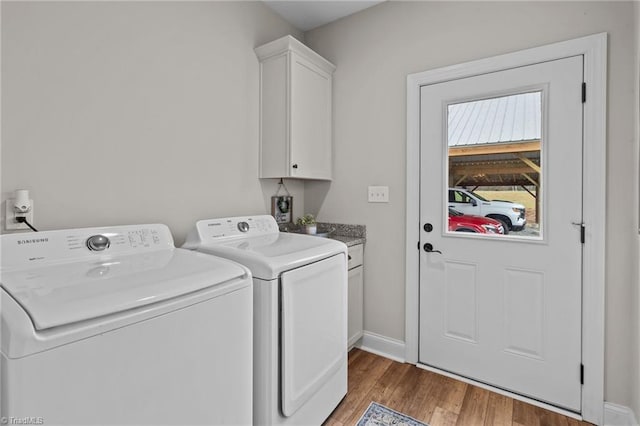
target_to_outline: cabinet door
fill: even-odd
[[[288,138],[288,97],[287,99],[289,82],[287,78],[288,60],[287,54],[265,59],[261,64],[261,69],[260,124],[260,168],[259,177],[265,178],[290,177],[291,165],[289,161],[287,144]]]
[[[290,145],[291,177],[321,179],[331,179],[331,117],[331,75],[322,70],[311,62],[294,53],[291,57],[291,128]]]
[[[362,265],[348,271],[348,347],[351,348],[363,335],[363,267]]]

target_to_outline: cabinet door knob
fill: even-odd
[[[294,164],[293,163],[292,168],[297,169],[298,168],[298,164]]]

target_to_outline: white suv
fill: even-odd
[[[498,220],[503,223],[505,230],[505,235],[509,230],[516,231],[522,230],[526,224],[525,209],[523,205],[507,201],[488,200],[477,194],[471,191],[459,188],[449,188],[449,206],[467,215],[472,215],[483,216]]]

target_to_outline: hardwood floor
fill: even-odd
[[[345,398],[323,425],[328,426],[354,426],[372,401],[434,426],[448,425],[525,426],[566,426],[591,425],[556,413],[462,382],[406,364],[401,363],[354,348],[349,354],[348,392]]]

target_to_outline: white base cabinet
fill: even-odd
[[[363,245],[359,244],[348,248],[349,257],[348,266],[348,345],[349,350],[360,340],[363,335],[363,287],[364,283],[363,264]]]
[[[260,61],[260,178],[288,178],[332,180],[332,76],[335,66],[291,36],[286,36],[254,49]]]

